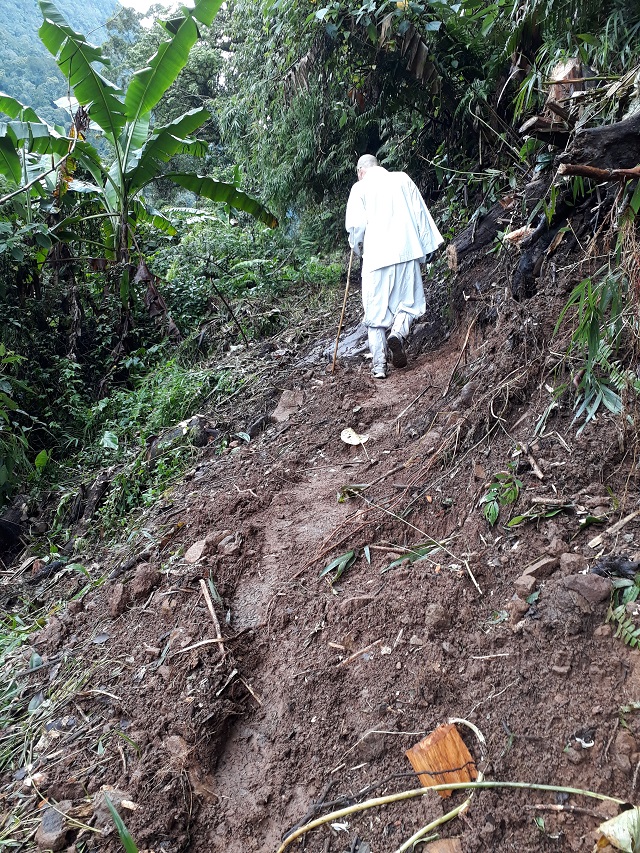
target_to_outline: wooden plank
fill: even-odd
[[[419,774],[419,780],[424,788],[449,782],[461,782],[474,781],[477,777],[477,769],[470,753],[454,724],[444,724],[406,751],[406,755],[415,771]],[[443,790],[438,792],[442,798],[451,796],[452,791]]]

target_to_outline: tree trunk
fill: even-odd
[[[563,163],[590,166],[606,170],[632,169],[640,163],[640,112],[627,119],[607,126],[586,129],[578,135],[568,149],[561,157]]]
[[[518,203],[520,199],[512,198],[498,201],[479,221],[475,221],[462,231],[447,247],[447,259],[449,268],[456,271],[461,260],[467,252],[479,250],[492,243],[501,227],[507,224],[511,218],[511,212]],[[537,180],[525,186],[525,205],[529,212],[545,194],[549,184],[548,180]]]

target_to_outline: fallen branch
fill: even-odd
[[[586,177],[601,181],[623,181],[633,179],[640,178],[640,166],[636,166],[628,169],[603,169],[588,165],[563,163],[558,167],[557,176],[572,175]]]
[[[336,666],[338,668],[345,666],[355,660],[360,656],[368,651],[381,642],[381,639],[378,639],[370,644],[354,653],[345,659],[339,662]]]
[[[526,456],[529,463],[534,474],[539,480],[543,480],[544,476],[535,459],[529,447],[526,443],[521,443],[521,448],[523,452]]]
[[[471,331],[479,315],[476,315],[471,322],[468,328],[462,348],[452,370],[446,387],[442,395],[443,398],[447,396],[456,370],[463,356],[468,342]]]
[[[215,612],[214,606],[205,581],[204,579],[200,579],[201,590],[213,621],[216,634],[216,642],[220,643],[220,648],[224,656],[226,652],[224,647],[222,635],[219,621]]]
[[[639,515],[640,515],[640,508],[631,513],[608,528],[601,534],[589,541],[588,546],[591,548],[596,548],[602,543],[606,535],[617,533],[628,523]]]

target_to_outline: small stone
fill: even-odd
[[[568,589],[576,592],[584,598],[592,605],[596,605],[608,599],[611,592],[611,580],[595,574],[590,573],[565,576],[563,580],[564,586]]]
[[[409,645],[419,647],[423,646],[423,640],[416,635],[413,635],[409,640]]]
[[[619,770],[626,775],[631,775],[632,769],[632,765],[629,756],[617,753],[613,757],[613,761]]]
[[[185,762],[190,753],[191,749],[185,740],[180,735],[171,735],[165,739],[164,744],[167,751],[175,758],[181,762]]]
[[[147,596],[160,582],[162,577],[159,571],[154,567],[147,563],[140,563],[137,568],[133,579],[130,585],[131,596],[135,599],[141,599]]]
[[[224,556],[233,556],[240,553],[242,544],[242,538],[239,534],[235,534],[234,536],[223,539],[217,546],[218,553]]]
[[[597,495],[595,496],[586,498],[583,502],[585,507],[592,510],[599,507],[603,507],[607,508],[610,504],[610,497],[601,495]],[[605,511],[609,511],[606,508]]]
[[[451,622],[451,618],[448,610],[441,603],[434,603],[427,606],[425,610],[425,625],[428,634],[433,634],[444,629],[448,628]]]
[[[172,674],[172,666],[162,665],[158,667],[158,673],[165,681],[169,680]]]
[[[567,551],[568,546],[566,542],[559,537],[555,536],[551,541],[549,545],[546,550],[549,555],[555,556],[559,556]]]
[[[614,743],[616,752],[625,755],[630,756],[637,751],[637,741],[628,729],[621,729],[616,736]]]
[[[112,805],[119,811],[123,800],[130,801],[131,799],[129,793],[105,785],[97,794],[93,805],[95,824],[96,828],[102,829],[113,826],[113,819],[110,811],[107,805],[105,797],[108,797]]]
[[[567,552],[560,555],[559,562],[559,567],[560,573],[564,576],[581,573],[589,565],[586,558],[579,554]]]
[[[584,759],[586,757],[584,752],[577,750],[572,747],[568,747],[564,749],[564,753],[568,760],[569,761],[574,764],[580,764]]]
[[[555,665],[551,667],[553,672],[559,675],[565,675],[569,673],[570,669],[570,665]]]
[[[202,555],[206,545],[206,540],[204,539],[194,543],[189,547],[184,556],[185,562],[192,564],[196,563]]]
[[[528,612],[530,605],[521,598],[516,595],[515,594],[507,606],[507,610],[510,616],[510,623],[512,626],[519,622],[524,615]]]
[[[157,647],[144,645],[144,655],[150,660],[155,660],[160,657],[161,650]]]
[[[480,386],[480,380],[471,380],[464,385],[460,394],[460,401],[465,408],[471,407],[476,392]]]
[[[514,580],[514,587],[517,594],[520,598],[525,598],[533,592],[537,584],[537,579],[531,575],[523,575]]]
[[[67,837],[68,830],[64,813],[72,806],[71,801],[63,801],[57,805],[55,809],[51,807],[46,807],[42,813],[41,822],[36,833],[35,839],[36,843],[40,849],[54,851],[61,851],[67,844]]]
[[[114,585],[114,586],[109,599],[109,612],[112,617],[116,617],[123,613],[127,606],[129,597],[123,583],[119,582]]]
[[[454,645],[447,641],[443,641],[442,647],[446,654],[453,656],[457,655],[457,651]]]
[[[433,452],[439,445],[442,439],[442,432],[438,430],[431,430],[425,434],[421,442],[427,453]]]
[[[522,577],[529,575],[536,578],[543,578],[549,576],[558,565],[558,557],[554,555],[544,555],[539,558],[525,567],[522,573]]]
[[[217,553],[218,544],[229,537],[233,537],[233,531],[228,529],[224,529],[208,534],[205,540],[205,547],[202,553],[205,556]]]
[[[612,634],[612,630],[610,625],[604,624],[600,625],[594,629],[593,634],[594,638],[604,639],[605,638],[610,638]]]
[[[288,421],[290,416],[296,412],[304,402],[304,391],[284,390],[277,405],[271,416],[272,421],[278,424]]]

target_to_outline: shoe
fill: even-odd
[[[386,365],[372,366],[371,374],[374,379],[387,379],[387,372]]]
[[[387,340],[387,345],[391,355],[391,360],[394,367],[399,368],[407,367],[407,358],[402,341],[396,334],[391,334]]]

